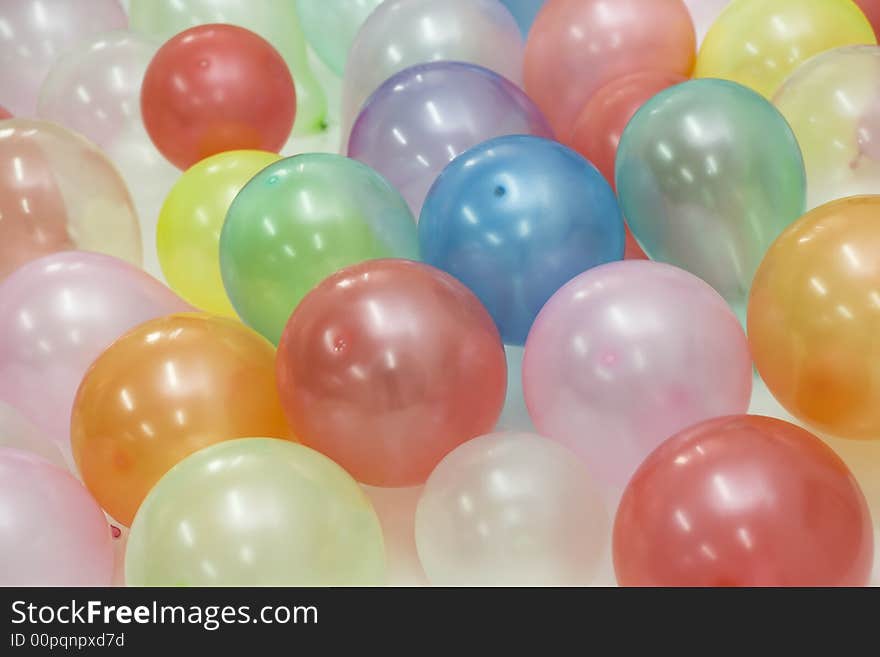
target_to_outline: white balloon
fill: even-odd
[[[602,499],[585,468],[575,455],[557,443],[533,434],[496,433],[474,439],[457,448],[440,463],[428,479],[416,511],[415,531],[418,554],[428,579],[435,585],[470,586],[576,586],[589,584],[596,572],[609,537],[609,519]]]

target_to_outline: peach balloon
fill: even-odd
[[[877,391],[880,386],[880,354],[876,348],[880,324],[880,196],[858,196],[838,200],[819,207],[806,214],[778,238],[767,253],[755,276],[748,307],[748,333],[756,368],[777,400],[798,420],[823,433],[840,438],[880,440],[880,406],[877,402]]]
[[[680,0],[548,0],[539,13],[530,31],[526,47],[524,75],[526,90],[548,119],[556,134],[565,142],[570,135],[579,112],[597,91],[612,80],[640,71],[651,70],[689,76],[695,63],[696,40],[694,28],[688,9]]]
[[[876,34],[880,35],[880,0],[854,0],[871,24]]]
[[[283,331],[277,357],[278,388],[291,426],[304,443],[332,458],[361,482],[374,486],[399,487],[423,483],[436,464],[459,444],[492,430],[503,407],[506,385],[506,357],[499,333],[487,310],[463,284],[438,269],[413,261],[385,259],[350,266],[324,280],[301,301]]]
[[[172,466],[199,449],[226,440],[251,436],[291,438],[275,388],[274,363],[275,350],[269,342],[237,321],[198,313],[183,313],[150,321],[130,331],[107,349],[86,373],[74,403],[71,424],[71,438],[74,457],[88,489],[111,516],[128,527],[148,491]]]

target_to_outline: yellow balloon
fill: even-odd
[[[240,150],[220,153],[201,161],[186,171],[171,190],[161,210],[157,227],[157,250],[162,271],[170,287],[192,305],[215,314],[237,317],[226,294],[221,277],[219,258],[219,239],[227,211],[234,198],[245,184],[258,172],[281,157],[274,153],[252,150]]]
[[[695,77],[712,77],[732,80],[751,88],[767,97],[771,97],[789,74],[804,61],[817,54],[840,46],[877,43],[872,26],[857,5],[851,0],[733,0],[710,29],[699,52],[694,73]]]

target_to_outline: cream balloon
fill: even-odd
[[[228,441],[201,450],[177,464],[155,485],[141,506],[131,527],[126,553],[126,583],[130,586],[372,586],[384,583],[385,561],[382,533],[377,516],[364,492],[342,468],[317,452],[298,444],[266,437]]]
[[[588,584],[596,573],[609,531],[609,522],[603,501],[585,468],[574,454],[558,444],[534,434],[497,433],[477,438],[457,448],[440,463],[428,479],[417,508],[415,530],[419,557],[429,580],[436,585],[471,586],[567,586]]]

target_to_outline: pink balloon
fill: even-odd
[[[15,449],[0,448],[0,551],[3,560],[0,570],[0,586],[109,586],[112,580],[114,565],[114,552],[110,529],[102,511],[83,486],[68,472],[32,454]]]
[[[651,261],[629,260],[596,267],[574,278],[548,301],[536,320],[527,341],[523,365],[523,383],[526,405],[538,431],[569,446],[583,457],[597,478],[613,490],[623,486],[643,459],[665,439],[691,424],[718,416],[744,413],[749,405],[752,381],[752,366],[746,338],[738,320],[723,298],[702,280],[676,267]]]
[[[696,47],[693,23],[682,0],[547,0],[530,29],[526,47],[524,71],[525,89],[549,121],[557,137],[565,143],[578,113],[595,92],[612,80],[638,71],[655,70],[689,76],[694,64]]]
[[[94,253],[70,251],[50,255],[24,265],[0,283],[0,399],[17,408],[66,451],[69,447],[69,422],[73,399],[84,373],[97,356],[119,336],[144,321],[169,314],[193,309],[159,282],[140,269],[113,257]]]
[[[3,0],[0,4],[0,24],[5,27],[0,32],[0,99],[15,115],[34,116],[36,109],[39,90],[53,63],[69,49],[90,36],[126,27],[128,22],[125,12],[117,0]]]
[[[0,106],[0,120],[9,119],[9,118],[13,118],[13,116],[6,108],[1,105]]]

